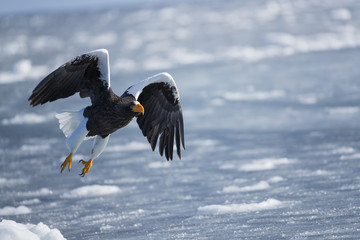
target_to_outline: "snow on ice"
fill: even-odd
[[[23,205],[16,207],[6,206],[2,208],[0,208],[0,216],[5,216],[16,215],[27,214],[31,213],[31,209],[25,206],[21,206]]]
[[[53,113],[43,116],[45,115],[41,115],[33,113],[25,113],[21,114],[16,114],[14,117],[2,119],[1,122],[4,125],[12,125],[31,124],[38,124],[46,122],[52,119],[54,119],[54,115]]]
[[[238,170],[243,171],[259,171],[270,170],[275,168],[278,166],[286,164],[290,164],[295,161],[287,158],[264,158],[266,159],[261,159],[252,161],[249,163],[244,164],[238,167]]]
[[[253,185],[241,187],[235,186],[228,186],[223,188],[222,192],[225,193],[242,192],[256,191],[263,190],[271,188],[270,187],[269,183],[265,181],[261,181]]]
[[[15,222],[15,221],[3,219],[0,223],[0,235],[2,240],[59,240],[65,240],[65,239],[58,229],[55,228],[51,229],[46,225],[40,222],[36,225],[32,224],[24,224]]]
[[[257,203],[232,204],[216,205],[209,205],[203,206],[198,208],[199,213],[202,214],[226,214],[237,213],[246,212],[261,211],[274,209],[284,207],[286,206],[286,204],[278,200],[274,199],[267,199],[267,200]]]
[[[65,198],[72,198],[91,197],[100,196],[118,193],[121,192],[120,188],[116,186],[108,185],[87,185],[89,186],[85,186],[74,189],[62,195]]]
[[[34,80],[43,77],[48,71],[49,70],[47,66],[33,66],[30,59],[22,59],[15,63],[12,71],[6,71],[0,72],[0,84],[7,84],[11,83],[24,81],[28,79]]]

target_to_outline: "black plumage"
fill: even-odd
[[[100,81],[100,71],[98,67],[98,57],[84,54],[64,64],[44,78],[34,89],[31,96],[29,97],[30,105],[35,106],[39,104],[43,104],[47,102],[51,102],[61,98],[66,98],[78,92],[82,98],[86,97],[90,97],[92,103],[96,102],[98,98],[107,97],[109,93],[107,83],[104,81]]]
[[[177,133],[176,143],[178,156],[181,158],[181,145],[185,148],[184,137],[184,129],[181,105],[180,106],[179,100],[174,98],[172,94],[174,90],[173,87],[166,83],[160,82],[162,83],[154,83],[147,86],[143,89],[138,99],[139,102],[143,104],[144,108],[151,113],[137,117],[137,122],[142,131],[143,135],[146,136],[153,150],[155,149],[159,134],[161,134],[159,150],[162,156],[165,149],[165,155],[167,159],[172,159],[173,155],[174,133]]]

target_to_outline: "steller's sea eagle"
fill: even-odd
[[[169,73],[161,73],[157,74],[129,87],[120,97],[113,92],[110,86],[110,71],[108,50],[100,49],[79,56],[64,64],[48,75],[36,86],[29,99],[31,107],[71,96],[78,92],[81,98],[90,97],[92,105],[86,107],[79,111],[57,113],[56,116],[59,120],[60,128],[64,133],[70,152],[61,166],[61,172],[68,166],[69,172],[71,168],[72,157],[80,145],[86,138],[95,137],[89,160],[79,160],[84,166],[80,175],[85,176],[89,171],[92,165],[92,161],[100,155],[106,146],[110,135],[117,130],[127,125],[135,116],[142,132],[149,142],[153,152],[159,139],[159,150],[161,157],[165,151],[166,160],[173,159],[173,147],[175,138],[177,154],[181,159],[181,147],[185,149],[183,118],[179,93],[174,80]]]

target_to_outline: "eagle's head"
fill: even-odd
[[[134,114],[135,112],[135,116],[138,116],[140,114],[144,115],[144,107],[137,101],[132,101],[134,102],[130,102],[129,104],[129,108]]]

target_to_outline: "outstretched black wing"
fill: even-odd
[[[66,98],[78,92],[79,92],[81,97],[90,97],[92,102],[95,102],[98,97],[107,92],[110,87],[109,66],[108,53],[106,49],[100,49],[79,56],[61,66],[46,77],[36,86],[28,100],[30,101],[30,105],[35,106],[39,104],[43,104],[47,102],[51,102],[61,98]]]
[[[173,154],[174,138],[176,143],[177,153],[181,160],[181,147],[185,149],[183,116],[179,98],[178,90],[174,81],[170,74],[166,73],[160,73],[142,81],[128,88],[125,92],[122,97],[131,95],[144,106],[144,115],[140,115],[137,119],[137,122],[144,136],[146,136],[154,152],[158,140],[159,138],[159,150],[161,157],[165,151],[166,160],[173,159]]]

